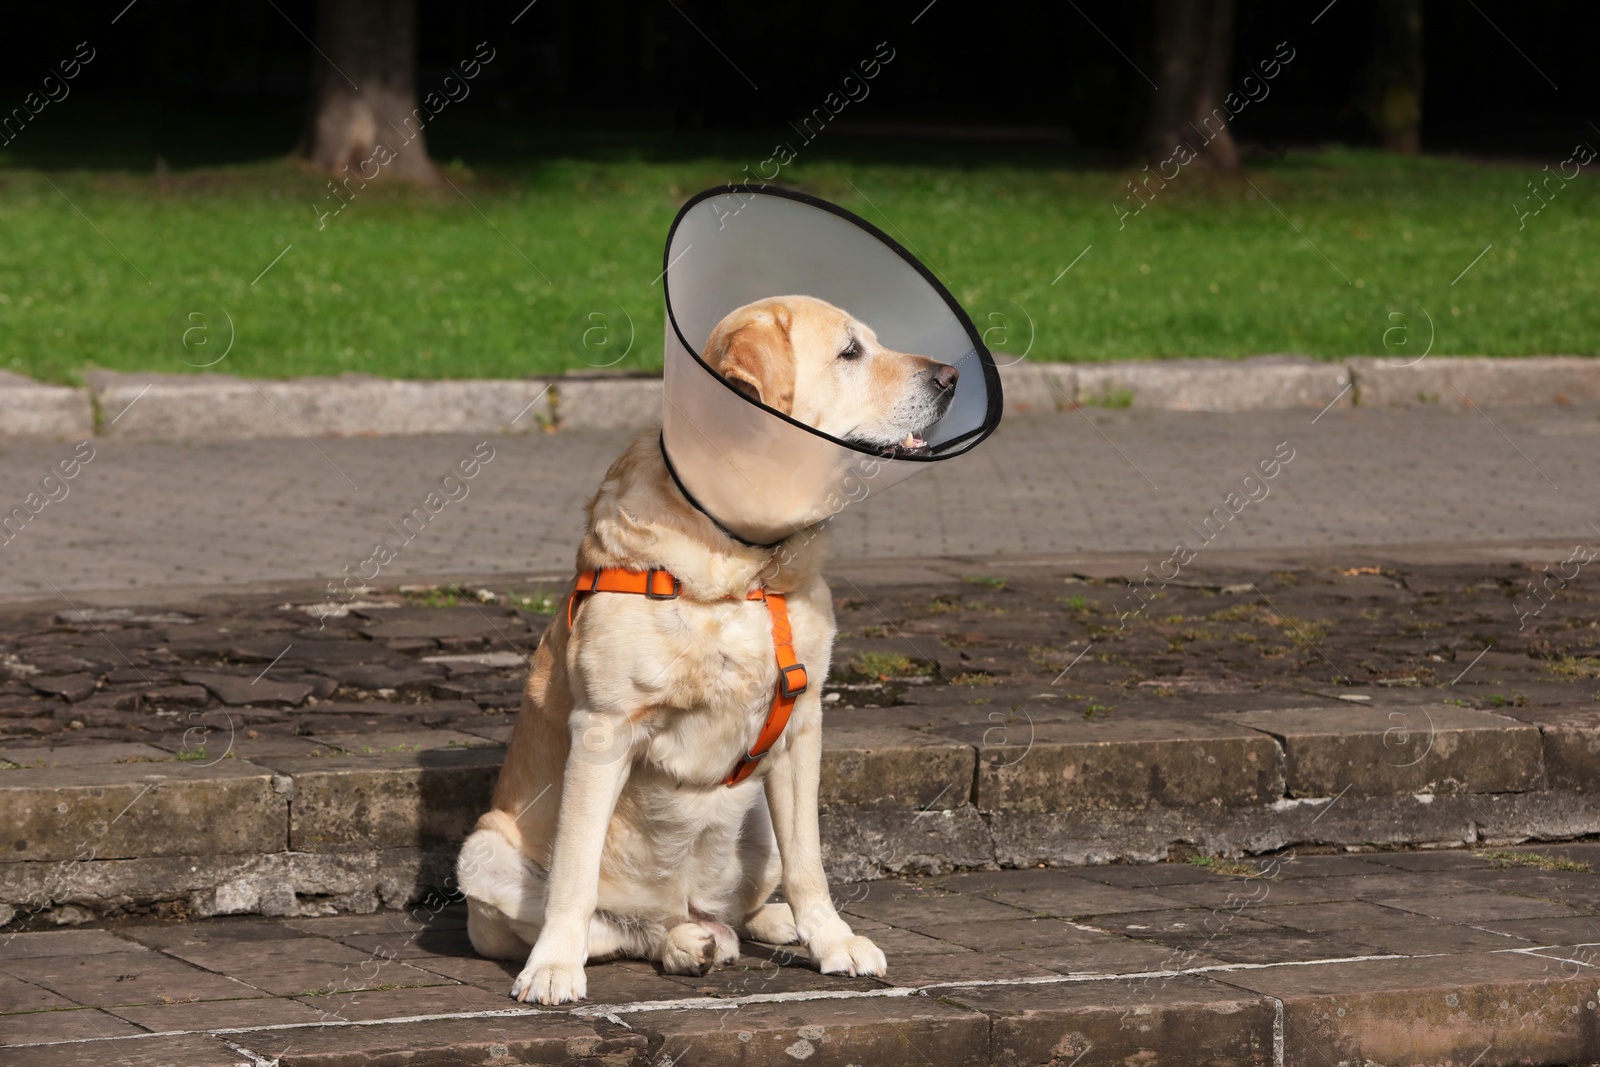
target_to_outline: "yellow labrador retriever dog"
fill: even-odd
[[[586,996],[585,961],[621,957],[657,960],[666,973],[697,975],[739,958],[739,937],[774,944],[802,942],[823,974],[883,975],[885,955],[840,918],[829,896],[818,835],[821,699],[835,628],[830,592],[820,576],[821,538],[798,535],[776,546],[751,546],[730,537],[675,488],[653,431],[637,439],[612,465],[592,502],[576,563],[585,583],[541,639],[492,805],[463,846],[456,875],[469,904],[469,938],[479,954],[496,959],[527,959],[510,992],[515,999],[557,1005]],[[882,451],[922,448],[921,433],[948,410],[957,378],[954,366],[886,349],[867,325],[818,298],[792,296],[762,300],[734,311],[712,332],[703,358],[746,395],[826,433]],[[634,587],[586,592],[602,572]],[[801,683],[785,728],[775,711]],[[781,880],[787,904],[767,901]],[[745,755],[771,744],[758,763]]]

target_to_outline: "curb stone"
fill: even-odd
[[[88,392],[81,390],[44,384],[6,371],[0,371],[0,437],[88,438],[95,434],[95,422]]]
[[[573,376],[547,379],[551,388],[546,400],[547,405],[546,424],[566,429],[635,430],[659,424],[662,405],[662,388],[660,378]]]
[[[1079,369],[1075,365],[1060,363],[1034,363],[1020,361],[998,367],[1003,389],[1006,414],[1029,412],[1053,412],[1067,409],[1075,403],[1078,396]]]
[[[382,436],[456,433],[507,434],[558,428],[625,430],[648,428],[660,419],[660,377],[585,373],[511,380],[389,380],[360,375],[258,381],[217,374],[183,375],[88,371],[86,389],[47,385],[0,370],[0,437],[118,437],[152,439],[239,439],[293,436]],[[1096,364],[1019,362],[1000,367],[1008,412],[1050,412],[1088,406],[1216,412],[1361,406],[1403,408],[1433,403],[1505,406],[1600,401],[1600,359],[1568,356],[1514,357],[1429,357],[1404,367],[1374,356],[1327,363],[1304,356],[1267,355],[1235,360],[1213,359],[1136,361]]]
[[[339,436],[533,432],[548,424],[551,414],[547,400],[552,382],[534,379],[507,381],[485,380],[426,381],[388,380],[358,375],[324,378],[255,381],[222,375],[127,374],[94,370],[85,377],[101,418],[101,434],[110,437],[178,439],[193,438],[253,438],[303,435]]]
[[[1349,372],[1342,364],[1320,362],[1304,356],[1267,355],[1238,360],[1182,360],[1084,365],[1078,368],[1078,404],[1089,406],[1225,412],[1294,408],[1320,409],[1331,402],[1350,407]]]
[[[1348,360],[1362,405],[1378,407],[1413,407],[1426,404],[1498,406],[1600,400],[1600,361],[1578,357],[1525,357],[1511,361],[1486,357],[1462,357],[1423,359],[1410,365],[1399,365],[1380,358],[1362,357]]]

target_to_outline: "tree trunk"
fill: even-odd
[[[1423,81],[1422,24],[1422,0],[1379,0],[1376,11],[1377,25],[1376,44],[1371,68],[1367,105],[1368,117],[1386,151],[1416,155],[1420,150],[1420,128]]]
[[[1195,159],[1188,165],[1232,171],[1239,167],[1239,156],[1231,131],[1231,116],[1223,106],[1231,70],[1236,0],[1154,0],[1154,44],[1158,88],[1153,97],[1144,137],[1144,150],[1155,162],[1170,159],[1181,146],[1188,145]]]
[[[380,174],[423,183],[435,183],[438,174],[428,156],[422,127],[430,116],[419,110],[415,82],[417,17],[417,0],[318,0],[315,47],[323,54],[312,57],[312,107],[303,155],[338,179],[355,175],[368,182]]]

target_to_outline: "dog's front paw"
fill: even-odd
[[[531,1001],[546,1005],[555,1005],[582,1000],[586,994],[586,979],[582,964],[554,963],[530,964],[516,978],[511,989],[511,998],[524,1002]]]
[[[855,935],[815,952],[815,958],[821,973],[881,977],[887,973],[887,963],[883,952],[867,937]]]

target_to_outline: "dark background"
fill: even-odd
[[[526,2],[467,4],[422,0],[418,92],[436,88],[451,66],[486,40],[499,54],[473,84],[473,94],[428,129],[433,158],[488,165],[560,154],[671,156],[791,137],[787,122],[809,111],[884,40],[897,51],[863,102],[849,104],[826,140],[826,153],[847,156],[939,155],[941,145],[994,141],[1011,163],[1035,157],[1131,160],[1152,89],[1133,64],[1152,75],[1152,6],[1146,2],[1026,3],[1008,0],[852,4],[829,0],[799,6],[701,0],[601,4],[539,0],[511,25]],[[0,110],[8,111],[83,40],[99,54],[71,86],[75,101],[2,153],[18,165],[197,166],[280,157],[294,149],[304,129],[310,80],[315,15],[312,0],[139,0],[111,24],[127,0],[107,4],[42,6],[9,15],[0,42]],[[1594,3],[1513,3],[1500,0],[1438,0],[1425,5],[1422,147],[1430,152],[1546,158],[1597,132],[1587,123],[1600,120],[1600,66],[1595,53],[1600,11]],[[1247,153],[1275,152],[1291,145],[1376,143],[1358,103],[1371,55],[1375,18],[1373,0],[1299,3],[1240,0],[1234,46],[1235,82],[1284,40],[1298,52],[1262,103],[1249,105],[1233,127]]]

